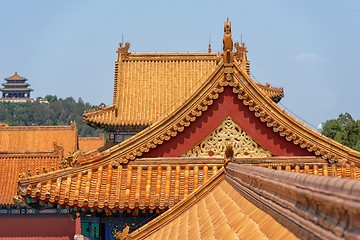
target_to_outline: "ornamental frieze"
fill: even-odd
[[[227,145],[231,144],[234,152],[234,157],[270,157],[272,156],[271,152],[265,149],[258,144],[229,117],[227,117],[216,129],[199,144],[181,156],[189,157],[198,156],[205,156],[224,157]]]

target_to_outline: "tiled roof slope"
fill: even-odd
[[[97,137],[80,137],[78,138],[79,144],[79,149],[83,152],[87,152],[92,150],[97,149],[103,146],[104,146],[104,135],[101,135]]]
[[[223,179],[223,168],[219,172],[219,176],[215,176],[209,184],[202,187],[171,209],[139,229],[134,231],[130,236],[134,239],[298,239],[292,233],[280,224],[271,216],[254,205],[245,198],[229,184]]]
[[[113,107],[102,112],[90,113],[84,114],[84,120],[88,122],[101,123],[112,125],[128,126],[137,125],[149,125],[158,118],[162,114],[170,109],[175,109],[179,106],[200,87],[213,71],[216,66],[216,60],[217,54],[197,53],[184,53],[143,54],[131,53],[127,59],[116,61],[115,70],[114,94]]]
[[[45,152],[41,153],[5,154],[0,154],[0,206],[9,205],[13,205],[14,203],[13,199],[17,194],[17,183],[19,176],[21,172],[27,172],[30,170],[34,175],[37,171],[42,172],[44,167],[48,172],[52,167],[57,168],[60,156],[59,153],[53,152]]]
[[[139,160],[127,165],[114,168],[110,164],[89,169],[83,170],[80,168],[75,172],[70,174],[61,170],[53,172],[49,176],[43,175],[43,179],[47,179],[39,184],[29,185],[25,188],[21,190],[24,195],[47,202],[74,207],[82,207],[120,209],[162,209],[172,206],[209,180],[217,171],[221,162],[213,161],[203,162],[187,161],[183,159],[166,159],[162,161],[158,159],[148,159],[144,161]]]
[[[91,156],[95,159],[87,159],[89,162],[101,159],[103,161],[112,161],[116,155],[116,160],[120,163],[135,159],[151,149],[174,137],[175,137],[205,112],[216,100],[225,88],[232,88],[235,97],[241,100],[246,107],[266,126],[281,137],[292,143],[302,149],[306,149],[311,153],[324,159],[330,162],[341,162],[346,161],[351,162],[360,163],[360,153],[336,142],[305,125],[286,112],[262,92],[256,83],[241,69],[237,66],[236,62],[229,67],[222,62],[220,62],[216,70],[201,88],[180,107],[175,112],[169,112],[160,120],[131,138],[113,147],[100,156]],[[225,78],[229,75],[229,81]],[[226,73],[227,70],[232,73]]]
[[[31,89],[27,88],[16,88],[9,87],[5,88],[1,88],[1,90],[16,91],[26,91]]]
[[[68,155],[78,149],[77,142],[77,129],[75,123],[67,126],[0,126],[0,153],[9,153],[32,152],[50,151],[54,149],[53,143],[61,144],[64,149],[64,155]]]
[[[135,53],[131,53],[125,58],[119,55],[119,59],[115,64],[115,76],[113,105],[106,108],[95,111],[84,113],[84,122],[94,126],[146,126],[150,125],[157,120],[163,118],[166,113],[173,111],[183,104],[186,100],[198,90],[214,71],[217,66],[219,59],[219,54],[211,53]],[[283,97],[284,93],[283,88],[273,88],[268,85],[259,84],[259,86],[270,98]]]
[[[20,76],[15,72],[16,73],[12,76],[4,79],[9,81],[16,80],[27,80],[27,79]]]

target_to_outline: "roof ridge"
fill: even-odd
[[[39,130],[47,130],[51,129],[58,130],[64,130],[69,129],[71,130],[75,128],[75,125],[64,125],[44,126],[40,125],[34,126],[2,126],[1,124],[0,129],[0,131],[22,131],[24,130],[29,131],[33,131],[34,129]]]
[[[352,161],[360,163],[360,153],[345,147],[323,136],[299,122],[287,113],[262,92],[255,82],[239,67],[235,63],[232,68],[238,72],[234,74],[234,79],[230,76],[230,80],[222,78],[218,74],[223,75],[225,66],[219,63],[218,67],[208,79],[213,79],[212,81],[208,81],[177,109],[165,115],[166,117],[158,120],[149,127],[134,136],[121,143],[110,148],[105,152],[93,155],[91,159],[87,159],[89,165],[96,160],[98,163],[106,160],[110,156],[114,157],[114,152],[116,152],[116,160],[113,164],[118,164],[125,163],[136,158],[146,152],[174,136],[188,126],[210,106],[225,86],[231,86],[234,92],[238,97],[254,114],[257,117],[269,127],[273,128],[273,131],[302,148],[306,148],[310,152],[314,152],[314,154],[320,156],[329,161],[338,161],[339,159],[348,157]],[[332,149],[329,145],[334,145],[335,149]],[[299,131],[305,131],[305,134]]]
[[[54,150],[51,150],[47,151],[18,151],[14,152],[10,151],[0,151],[0,158],[15,157],[28,157],[43,156],[47,156],[51,155],[58,156],[60,155]]]
[[[20,76],[21,75],[16,74],[18,73],[16,71],[15,74],[7,78],[4,79],[7,80],[11,80],[9,81],[16,80],[29,80],[25,78]],[[14,78],[16,79],[13,79]]]
[[[267,126],[273,128],[273,131],[279,133],[280,137],[285,137],[287,141],[291,141],[296,145],[300,145],[301,148],[306,148],[309,152],[313,152],[317,155],[319,155],[324,159],[330,162],[343,161],[347,159],[355,162],[360,163],[360,153],[341,144],[323,135],[302,123],[268,98],[267,98],[265,93],[261,93],[255,85],[256,84],[248,75],[244,74],[242,69],[235,65],[235,68],[241,73],[242,77],[247,79],[247,84],[240,80],[237,82],[241,84],[241,88],[243,92],[248,92],[247,94],[243,94],[244,97],[240,98],[255,114],[255,116],[260,118],[261,121],[267,124]],[[250,93],[256,93],[256,95]]]

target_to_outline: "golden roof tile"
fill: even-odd
[[[101,135],[97,137],[80,137],[78,138],[79,144],[79,149],[84,152],[87,152],[92,150],[97,149],[103,146],[104,146],[105,141],[104,139],[104,135]]]
[[[34,152],[49,151],[53,150],[53,143],[61,144],[64,149],[64,154],[67,155],[73,152],[78,149],[77,144],[77,129],[75,123],[67,126],[0,126],[0,153],[3,152],[15,153],[24,152]]]
[[[4,88],[0,88],[1,90],[16,91],[23,91],[32,90],[29,88],[15,88],[8,87]]]
[[[250,202],[244,197],[228,183],[223,179],[224,172],[222,168],[217,175],[212,178],[211,182],[204,185],[174,207],[139,229],[134,231],[129,235],[134,239],[217,239],[298,239],[293,234],[268,214],[260,209]]]
[[[4,79],[7,80],[11,80],[9,81],[14,80],[27,80],[27,79],[20,76],[15,72],[16,73],[12,76]]]
[[[108,125],[119,126],[149,125],[157,119],[163,113],[167,111],[176,109],[180,105],[200,87],[213,71],[216,66],[216,62],[217,54],[207,53],[166,53],[148,54],[133,53],[125,60],[120,60],[116,62],[116,71],[115,76],[113,108],[109,111],[104,111],[97,113],[84,114],[84,120],[90,123],[94,122],[96,124],[100,123]]]
[[[231,66],[225,66],[221,60],[216,69],[205,83],[181,106],[176,110],[165,114],[162,119],[156,122],[133,137],[111,148],[104,154],[93,155],[92,158],[84,160],[89,163],[100,161],[117,162],[121,164],[135,159],[151,149],[174,137],[181,132],[206,111],[216,100],[226,87],[230,87],[237,98],[241,100],[257,118],[281,137],[294,144],[330,162],[339,162],[346,161],[360,163],[360,153],[342,145],[322,135],[318,132],[301,123],[292,116],[287,113],[271,100],[245,72],[235,64]]]
[[[165,113],[172,112],[180,106],[202,86],[216,68],[219,60],[219,54],[213,53],[133,53],[124,59],[120,58],[115,64],[115,75],[113,104],[109,107],[96,111],[92,111],[84,113],[84,122],[96,126],[103,126],[103,125],[115,127],[126,126],[149,126],[154,122],[162,118]],[[285,96],[282,88],[272,88],[267,85],[263,85],[259,84],[260,88],[272,98]]]
[[[29,171],[33,176],[37,173],[35,172],[42,173],[45,171],[50,171],[54,168],[57,168],[60,156],[59,153],[53,152],[45,152],[41,153],[34,153],[0,154],[0,159],[1,163],[0,168],[0,205],[13,205],[14,203],[13,199],[17,194],[17,183],[20,174],[26,172],[28,175]]]
[[[167,140],[176,136],[178,132],[181,132],[193,122],[207,110],[224,90],[225,87],[230,87],[236,95],[249,109],[257,118],[281,137],[294,144],[299,146],[330,162],[339,162],[346,161],[360,163],[360,153],[336,142],[320,134],[320,133],[301,123],[282,109],[260,90],[257,84],[235,64],[233,66],[233,76],[228,80],[223,76],[228,74],[225,66],[220,64],[216,70],[206,83],[184,104],[174,112],[168,113],[160,120],[138,134],[134,137],[110,149],[110,151],[120,153],[118,156],[119,162],[124,162],[132,160]]]
[[[21,194],[47,202],[74,207],[90,208],[130,209],[165,209],[171,207],[182,199],[185,198],[198,187],[202,185],[212,177],[217,171],[220,165],[219,161],[210,161],[200,164],[194,164],[189,161],[187,163],[181,159],[168,159],[163,161],[151,163],[151,161],[137,161],[131,164],[117,167],[110,165],[100,166],[83,171],[81,168],[72,173],[62,171],[52,172],[47,179],[46,174],[41,176],[47,181],[36,182],[36,181],[25,188],[21,188]]]

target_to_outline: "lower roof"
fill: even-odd
[[[41,153],[36,153],[0,154],[0,206],[11,206],[15,204],[13,199],[17,194],[17,182],[19,178],[19,174],[30,171],[32,174],[36,174],[36,172],[42,173],[44,169],[49,172],[51,168],[57,168],[59,160],[59,154],[52,152],[47,153],[43,152]]]
[[[78,139],[79,145],[79,149],[83,152],[88,152],[101,147],[104,146],[105,142],[104,135],[101,135],[97,137],[79,137]]]
[[[166,159],[162,161],[156,158],[152,163],[150,158],[143,161],[136,161],[132,164],[121,166],[115,168],[111,164],[78,172],[72,175],[63,176],[64,172],[62,169],[51,173],[51,179],[34,184],[21,189],[21,193],[38,200],[64,206],[86,208],[105,208],[121,210],[136,209],[165,209],[174,205],[211,179],[221,166],[222,160],[218,161],[213,159],[204,161],[205,162],[182,159]]]
[[[209,185],[202,189],[203,191],[198,191],[183,201],[194,203],[190,206],[180,203],[170,210],[138,230],[133,232],[131,235],[134,239],[298,239],[290,231],[280,224],[271,216],[251,203],[234,188],[224,179],[224,172],[222,168],[217,177],[217,182],[213,178],[214,186]],[[189,200],[193,197],[193,201]]]
[[[16,153],[33,152],[52,151],[54,148],[54,143],[61,145],[64,150],[64,154],[67,155],[74,152],[74,151],[78,150],[77,141],[77,131],[76,124],[72,123],[70,125],[60,126],[8,126],[6,125],[0,126],[0,153]]]

